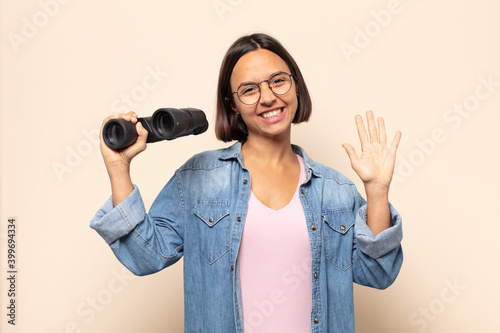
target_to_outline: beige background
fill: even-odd
[[[333,167],[360,184],[340,143],[349,142],[359,146],[353,119],[355,114],[371,109],[385,118],[390,136],[398,129],[404,132],[390,200],[403,215],[405,264],[396,283],[384,292],[356,286],[355,293],[357,331],[386,333],[499,332],[498,240],[499,164],[498,132],[500,97],[500,1],[479,1],[274,1],[252,0],[156,1],[25,0],[1,2],[1,228],[0,331],[5,332],[124,332],[181,332],[183,327],[182,262],[149,277],[134,277],[124,269],[101,238],[87,226],[92,216],[109,195],[109,185],[95,136],[104,117],[131,108],[146,117],[159,107],[195,107],[205,110],[212,126],[206,134],[152,145],[133,162],[133,179],[140,187],[147,207],[177,167],[195,152],[226,146],[216,140],[213,132],[216,82],[222,56],[231,43],[242,34],[261,31],[275,35],[292,53],[302,70],[312,95],[315,110],[309,123],[294,127],[293,142],[302,145],[314,159]],[[17,326],[7,325],[6,244],[7,218],[17,218]]]

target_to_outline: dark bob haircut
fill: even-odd
[[[246,141],[248,133],[247,128],[241,117],[236,114],[232,107],[234,104],[234,99],[230,85],[230,79],[234,67],[240,58],[244,55],[252,51],[260,49],[265,49],[274,53],[284,60],[290,69],[297,86],[298,102],[298,107],[292,123],[300,123],[308,120],[312,110],[312,102],[305,82],[298,66],[292,57],[279,41],[269,35],[258,33],[239,38],[228,50],[224,58],[220,69],[218,85],[216,119],[215,129],[216,137],[223,142],[229,142],[235,140],[242,142]]]

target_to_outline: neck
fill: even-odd
[[[242,147],[243,160],[252,160],[257,159],[263,163],[268,164],[279,164],[288,159],[293,158],[292,160],[295,160],[294,154],[291,145],[290,135],[279,138],[275,137],[270,138],[249,136],[247,140]]]

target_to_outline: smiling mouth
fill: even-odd
[[[261,114],[261,118],[262,117],[266,119],[267,119],[275,117],[279,115],[283,112],[283,108],[281,108],[279,109],[275,110]]]

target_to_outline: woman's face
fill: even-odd
[[[249,140],[255,136],[261,136],[274,139],[282,136],[286,136],[290,137],[290,131],[291,125],[298,107],[298,101],[295,82],[292,77],[292,85],[290,89],[286,94],[280,95],[276,95],[271,91],[267,82],[260,83],[260,97],[256,103],[251,105],[247,105],[241,102],[235,93],[233,99],[235,104],[234,110],[240,114],[247,127]],[[259,49],[246,54],[239,59],[234,68],[230,80],[232,91],[237,91],[241,84],[251,82],[257,83],[269,79],[271,75],[281,72],[292,74],[285,61],[271,51],[264,49]]]

